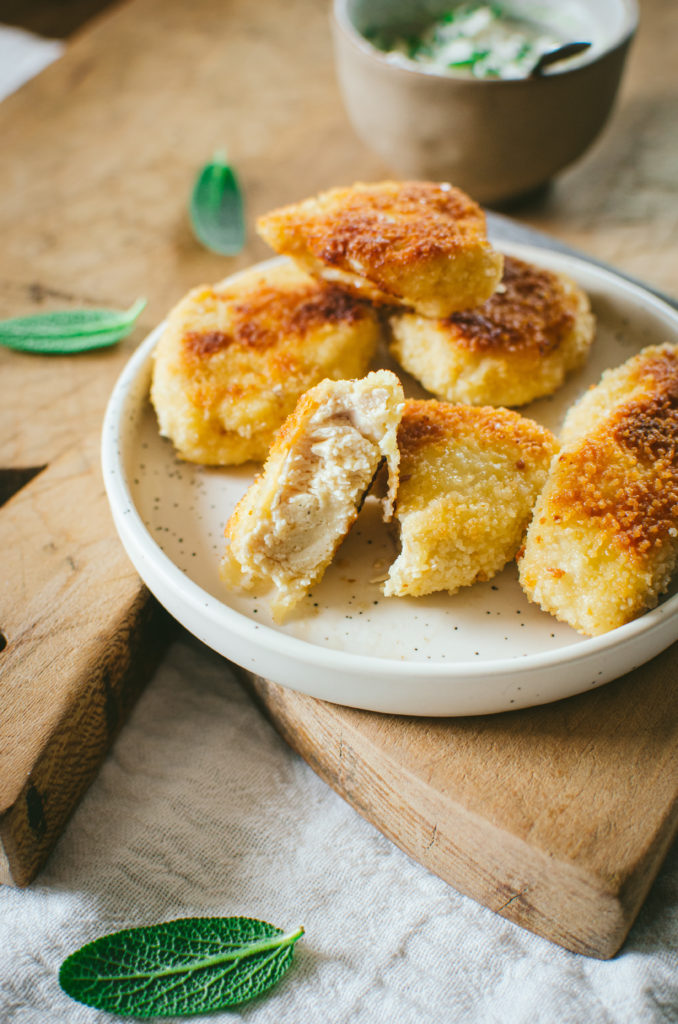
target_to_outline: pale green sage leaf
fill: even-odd
[[[43,354],[70,354],[112,345],[129,334],[146,303],[145,299],[139,299],[128,310],[123,312],[106,309],[82,309],[57,311],[0,321],[0,345],[20,351]]]
[[[214,158],[200,170],[190,198],[190,216],[193,230],[198,240],[207,248],[222,255],[234,256],[241,251],[245,243],[244,203],[237,177],[227,161],[225,154],[215,154]]]

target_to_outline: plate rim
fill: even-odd
[[[499,680],[519,673],[527,675],[537,671],[598,657],[610,648],[621,649],[666,626],[667,619],[678,614],[678,593],[630,622],[598,636],[582,638],[576,645],[484,662],[424,662],[382,657],[325,647],[308,640],[289,635],[263,623],[255,623],[250,617],[216,598],[188,577],[159,546],[145,525],[135,504],[123,465],[124,412],[134,393],[133,388],[141,375],[150,373],[152,353],[167,321],[163,320],[139,343],[120,373],[107,403],[102,429],[101,458],[105,489],[118,533],[136,570],[148,586],[148,582],[127,545],[137,548],[141,560],[150,558],[173,590],[180,584],[183,599],[215,625],[225,616],[230,629],[246,642],[265,647],[268,654],[279,654],[302,661],[309,667],[338,669],[344,667],[349,675],[360,671],[376,678],[418,676],[428,681],[444,680],[448,686],[478,678],[493,677]],[[580,257],[533,245],[499,241],[494,244],[500,251],[538,263],[540,256],[557,265],[561,263],[564,274],[572,265],[585,267],[586,274],[628,294],[672,324],[678,340],[678,312],[652,293],[609,270]],[[256,268],[264,268],[285,261],[287,257],[272,257],[227,276],[230,281]]]

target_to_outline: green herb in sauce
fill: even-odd
[[[488,78],[514,79],[527,77],[542,54],[555,49],[563,44],[564,40],[543,30],[540,26],[512,15],[498,5],[478,3],[463,3],[453,8],[413,36],[391,36],[378,32],[367,32],[366,36],[377,48],[385,52],[394,63],[413,61],[436,69],[483,79]]]

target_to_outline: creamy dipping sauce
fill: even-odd
[[[568,40],[552,32],[545,31],[543,27],[513,15],[496,4],[476,3],[464,3],[452,8],[442,16],[415,33],[407,36],[397,35],[389,36],[381,32],[365,32],[366,38],[395,63],[416,63],[434,69],[474,78],[519,79],[529,75],[542,54],[556,49]]]

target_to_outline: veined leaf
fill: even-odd
[[[245,243],[244,203],[238,181],[233,170],[227,162],[225,154],[219,153],[201,169],[194,186],[190,202],[190,214],[193,230],[199,241],[210,250],[223,255],[235,255],[241,251]]]
[[[129,334],[146,303],[146,299],[139,299],[125,312],[106,309],[83,309],[58,311],[0,321],[0,344],[19,351],[46,354],[69,354],[112,345]]]
[[[78,1001],[98,1009],[139,1018],[198,1014],[245,1002],[264,992],[279,980],[291,964],[294,946],[303,933],[303,927],[285,935],[281,929],[260,920],[242,917],[225,918],[186,918],[151,926],[128,929],[105,936],[87,944],[68,957],[61,966],[59,982],[64,992]]]

